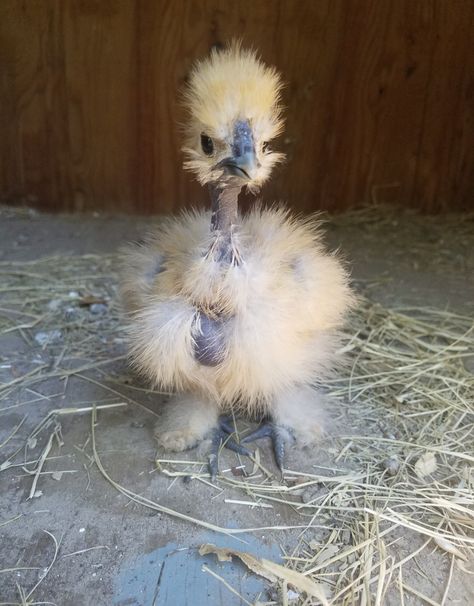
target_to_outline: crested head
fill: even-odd
[[[281,117],[280,92],[283,85],[276,70],[262,63],[254,51],[242,49],[238,43],[233,43],[223,51],[213,50],[208,58],[198,62],[193,69],[185,95],[185,100],[189,115],[185,132],[186,140],[183,149],[187,157],[185,167],[195,173],[202,184],[213,182],[235,182],[254,191],[268,178],[274,165],[283,159],[284,155],[272,151],[268,143],[281,132],[283,121]]]

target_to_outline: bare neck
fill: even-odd
[[[211,231],[216,235],[216,239],[210,250],[216,260],[222,263],[234,264],[239,262],[239,256],[232,238],[233,232],[233,226],[237,223],[238,211],[238,198],[241,188],[212,182],[209,186],[212,213],[211,216]]]
[[[223,233],[230,232],[232,227],[237,222],[238,208],[238,198],[241,187],[233,187],[226,185],[222,185],[218,183],[211,183],[209,186],[212,213],[211,218],[211,230],[215,231],[217,230]]]

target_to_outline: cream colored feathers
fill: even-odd
[[[296,220],[284,209],[256,209],[242,219],[239,229],[239,247],[243,261],[241,265],[223,267],[203,255],[209,243],[209,213],[187,213],[162,225],[144,247],[133,249],[126,255],[129,270],[123,284],[123,297],[134,313],[130,329],[134,365],[157,385],[165,390],[194,391],[216,402],[223,410],[234,404],[250,413],[270,410],[273,396],[295,384],[309,384],[323,380],[332,371],[338,342],[337,331],[352,300],[347,274],[337,258],[324,252],[316,222]],[[195,309],[210,310],[231,319],[226,327],[228,348],[226,360],[216,368],[203,367],[193,356],[192,331],[199,318]],[[149,278],[148,264],[141,273],[135,270],[145,259],[168,259],[162,271]]]
[[[275,69],[264,65],[252,50],[242,50],[238,43],[234,43],[223,51],[212,50],[209,58],[198,62],[193,69],[185,95],[185,101],[189,117],[185,130],[185,145],[183,149],[187,157],[184,167],[195,173],[202,184],[209,182],[216,175],[213,167],[216,158],[204,158],[200,150],[200,137],[203,133],[210,136],[217,142],[216,155],[225,155],[231,142],[233,124],[240,119],[248,119],[252,125],[255,139],[259,144],[257,152],[260,165],[248,187],[252,191],[257,191],[259,187],[269,176],[273,167],[284,158],[284,154],[265,149],[265,145],[279,134],[283,126],[283,120],[281,116],[280,93],[282,86],[281,80]]]
[[[258,204],[246,216],[234,215],[227,232],[211,224],[211,212],[189,211],[162,221],[142,245],[132,245],[124,252],[121,294],[129,315],[130,350],[134,367],[159,388],[178,393],[177,399],[164,411],[156,433],[160,444],[170,450],[181,450],[195,445],[216,424],[219,412],[236,411],[251,417],[262,413],[270,416],[273,421],[290,429],[305,445],[320,436],[325,407],[316,387],[334,372],[338,358],[339,331],[354,300],[347,272],[338,257],[325,251],[318,223],[314,218],[295,218],[283,207],[264,208]],[[252,51],[245,51],[235,44],[220,52],[213,51],[209,58],[196,64],[185,96],[190,116],[186,134],[186,167],[194,171],[202,184],[210,183],[218,208],[221,192],[243,186],[256,190],[283,156],[269,150],[267,144],[282,128],[280,105],[281,80],[275,70],[264,65]],[[200,362],[198,341],[207,329],[219,341],[217,362]],[[235,176],[239,149],[234,140],[240,138],[250,151],[253,161],[245,165],[244,177]],[[236,255],[218,257],[213,247],[217,241],[229,241]],[[233,176],[224,178],[222,166],[230,166],[235,168]],[[245,124],[245,134],[235,133],[238,124]]]

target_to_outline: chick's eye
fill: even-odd
[[[270,142],[266,141],[262,143],[262,152],[265,152],[269,150],[269,143]]]
[[[214,146],[213,142],[211,138],[205,134],[201,134],[201,147],[204,153],[209,156],[212,155],[212,154],[214,150]]]

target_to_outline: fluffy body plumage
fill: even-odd
[[[223,266],[205,254],[211,242],[209,228],[210,214],[205,212],[188,213],[166,221],[149,237],[145,244],[129,249],[125,256],[126,271],[121,293],[133,318],[130,328],[133,360],[137,368],[160,387],[169,390],[198,392],[204,398],[212,399],[220,407],[239,406],[245,413],[268,412],[274,396],[296,384],[310,384],[323,379],[332,368],[337,341],[337,331],[352,300],[346,272],[337,258],[324,252],[316,221],[294,219],[284,209],[261,209],[257,207],[241,220],[236,236],[242,259],[241,264]],[[200,318],[197,309],[218,316],[223,323],[227,346],[225,361],[216,367],[203,366],[194,358],[192,333],[199,325]]]
[[[231,409],[247,416],[268,415],[274,422],[287,427],[305,444],[321,435],[325,407],[315,386],[334,371],[337,360],[338,332],[353,301],[346,270],[336,255],[325,252],[317,220],[294,218],[284,207],[263,208],[257,204],[245,217],[237,213],[237,196],[242,186],[257,190],[281,155],[268,150],[266,143],[282,129],[279,101],[281,83],[276,71],[263,65],[253,53],[234,45],[195,66],[187,93],[189,116],[186,145],[187,167],[194,171],[201,182],[210,184],[214,214],[195,211],[164,220],[142,245],[132,245],[124,252],[121,292],[129,317],[131,356],[135,367],[158,387],[181,394],[163,413],[157,428],[158,443],[170,450],[181,450],[195,445],[215,426],[219,413]],[[212,355],[206,357],[200,342],[209,345]]]

